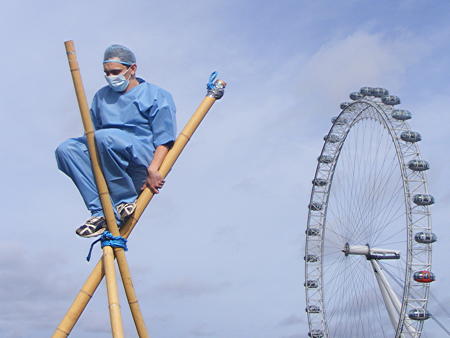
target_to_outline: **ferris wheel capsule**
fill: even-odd
[[[313,211],[318,211],[322,210],[323,206],[323,204],[319,202],[311,202],[308,206],[309,209]]]
[[[321,155],[318,159],[318,160],[320,163],[329,164],[333,162],[333,157],[329,155]]]
[[[336,134],[329,134],[325,135],[323,139],[324,139],[324,141],[331,143],[337,143],[341,141],[341,138]]]
[[[350,99],[357,101],[356,100],[364,99],[364,95],[359,92],[353,92],[349,95]]]
[[[340,108],[343,110],[349,107],[351,104],[350,102],[343,102],[340,104]]]
[[[402,121],[404,121],[408,120],[412,118],[412,115],[410,111],[406,110],[399,109],[395,109],[394,111],[393,109],[391,116],[395,119]]]
[[[326,179],[319,178],[315,178],[312,180],[312,184],[315,186],[320,186],[318,187],[325,186],[326,186],[328,182]]]
[[[320,229],[316,228],[307,228],[309,229],[305,230],[306,235],[311,236],[319,236],[320,234]]]
[[[319,256],[311,254],[307,254],[309,255],[304,256],[304,260],[307,262],[311,263],[315,263],[319,261]]]
[[[348,123],[348,120],[344,117],[340,117],[336,116],[331,119],[331,122],[336,125],[344,125]]]
[[[403,141],[413,143],[420,141],[422,140],[421,136],[419,132],[412,131],[408,130],[410,131],[405,131],[400,134],[400,137]]]
[[[400,104],[400,98],[397,96],[392,95],[382,96],[382,102],[387,105],[392,105],[392,106]]]
[[[423,283],[430,283],[436,280],[435,275],[435,274],[430,271],[426,270],[421,270],[423,271],[418,271],[414,273],[413,278],[416,282]]]
[[[320,313],[321,311],[320,307],[316,305],[310,305],[306,307],[305,310],[308,313]]]
[[[413,320],[416,320],[421,321],[429,319],[431,316],[431,314],[426,310],[422,308],[415,308],[417,309],[410,310],[408,313],[408,317]]]
[[[322,330],[318,329],[314,329],[312,330],[308,333],[308,337],[313,338],[323,338],[324,336],[324,334]]]
[[[429,194],[417,194],[413,196],[413,201],[416,205],[425,206],[426,206],[434,204],[435,201],[433,196]]]
[[[373,96],[373,94],[374,88],[370,87],[363,87],[360,89],[360,93],[364,96]]]
[[[408,168],[414,171],[425,171],[429,169],[430,167],[428,162],[424,160],[415,159],[408,162]]]
[[[308,280],[304,283],[304,287],[312,289],[318,288],[318,281],[316,280]]]
[[[423,231],[416,233],[414,237],[416,242],[423,244],[429,244],[433,243],[437,241],[437,236],[432,232]]]
[[[373,88],[373,96],[377,97],[381,97],[379,98],[389,95],[389,93],[387,89],[383,88]]]

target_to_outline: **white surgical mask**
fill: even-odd
[[[111,89],[117,92],[122,92],[126,90],[129,84],[129,79],[124,78],[126,73],[127,73],[130,68],[129,68],[122,74],[120,74],[116,76],[109,76],[105,75],[105,78],[107,82]]]

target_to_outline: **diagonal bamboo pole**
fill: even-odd
[[[221,98],[226,85],[225,81],[217,80],[215,89],[209,91],[179,135],[163,161],[159,170],[162,176],[166,177],[190,139],[216,100]],[[92,297],[104,276],[103,267],[103,261],[99,260],[79,292],[54,333],[52,338],[63,338],[68,336]],[[147,187],[140,195],[137,201],[136,209],[132,216],[121,229],[120,232],[123,237],[128,238],[145,209],[153,198],[153,194]]]
[[[102,172],[95,143],[95,131],[92,123],[80,73],[73,41],[66,41],[65,45],[73,81],[80,110],[92,167],[104,214],[109,232],[114,236],[120,235],[116,221],[106,181]],[[118,261],[123,265],[127,265],[124,253],[122,248],[113,249],[108,245],[103,248],[103,265],[106,278],[110,318],[112,332],[114,337],[120,338],[124,337],[123,327],[119,301],[117,284],[114,265],[114,253],[122,258]],[[129,274],[128,266],[121,268],[121,273],[128,273],[128,275],[122,278],[126,280],[132,280]],[[132,283],[127,283],[127,288],[132,287]],[[146,332],[145,325],[141,322],[145,332]]]

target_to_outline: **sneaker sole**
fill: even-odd
[[[104,228],[101,229],[93,233],[86,235],[79,234],[76,232],[77,235],[83,238],[87,238],[96,237],[102,234],[106,229]]]

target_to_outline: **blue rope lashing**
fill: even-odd
[[[209,80],[207,84],[207,89],[210,90],[214,89],[215,85],[214,87],[214,82],[216,79],[218,73],[215,71],[213,72],[212,72],[209,78]]]
[[[91,255],[94,245],[100,241],[101,243],[101,248],[104,248],[105,246],[109,246],[117,248],[121,248],[125,250],[126,251],[128,250],[127,245],[127,239],[121,236],[113,236],[109,231],[105,231],[101,236],[101,237],[92,243],[87,257],[86,258],[89,263],[91,256]]]

